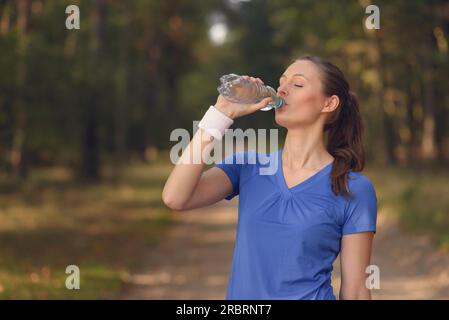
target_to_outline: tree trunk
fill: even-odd
[[[129,67],[129,50],[130,42],[129,44],[130,32],[129,27],[130,20],[129,5],[126,5],[125,21],[122,27],[123,32],[122,35],[121,45],[119,53],[116,74],[116,102],[117,100],[115,111],[115,158],[116,172],[119,172],[120,167],[124,163],[126,154],[126,143],[127,121],[127,108],[128,104],[127,101],[128,89]]]
[[[414,108],[417,101],[417,93],[418,95],[414,76],[413,79],[408,79],[407,82],[408,83],[407,87],[406,116],[406,120],[408,129],[410,133],[410,139],[408,142],[407,151],[408,163],[413,164],[417,161],[417,147],[418,141],[416,119],[415,112]],[[413,75],[414,73],[412,66],[408,63],[407,70],[409,75]]]
[[[160,63],[162,54],[161,43],[161,30],[156,26],[151,25],[149,29],[146,48],[147,52],[146,67],[147,72],[148,86],[145,92],[146,105],[144,119],[145,117],[143,146],[141,148],[141,154],[142,160],[146,161],[151,160],[151,151],[156,149],[158,137],[155,130],[160,130],[160,125],[162,121],[162,117],[155,112],[155,110],[159,103],[160,75],[159,77],[160,69]],[[154,118],[159,117],[161,120]],[[152,123],[154,125],[147,125]]]
[[[100,176],[99,145],[98,137],[99,123],[99,106],[101,99],[98,89],[96,79],[101,78],[98,74],[101,73],[101,66],[102,48],[104,40],[104,30],[106,10],[106,0],[95,0],[95,9],[93,14],[92,35],[90,47],[90,70],[98,69],[90,75],[91,79],[89,105],[86,109],[84,134],[83,141],[83,154],[82,175],[89,180],[98,180]]]
[[[383,136],[386,159],[385,159],[388,165],[393,165],[397,163],[397,159],[395,154],[396,140],[395,132],[394,127],[394,119],[388,112],[384,96],[384,92],[386,85],[387,80],[385,73],[385,57],[382,46],[382,31],[380,30],[375,33],[375,47],[377,51],[377,60],[375,64],[377,69],[379,73],[379,83],[376,92],[377,102],[381,107],[380,109],[382,113]]]
[[[12,7],[11,3],[0,3],[0,35],[5,34],[9,31],[10,27],[11,15]]]
[[[424,114],[423,129],[421,144],[421,154],[423,159],[432,161],[436,158],[437,154],[435,139],[435,94],[434,71],[434,67],[431,55],[433,49],[429,43],[429,53],[423,57],[423,67],[424,71],[423,78],[423,90],[424,94],[423,113]]]
[[[27,173],[26,149],[25,151],[27,128],[27,121],[26,104],[24,94],[24,87],[26,86],[27,64],[27,51],[28,41],[27,37],[29,20],[29,0],[19,0],[16,2],[17,8],[17,29],[20,34],[18,43],[19,47],[20,56],[18,59],[17,86],[17,94],[14,103],[14,111],[15,123],[13,131],[13,140],[10,160],[14,179],[19,181],[25,178]]]

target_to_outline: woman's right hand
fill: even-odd
[[[246,104],[234,103],[228,100],[220,94],[217,99],[217,101],[215,104],[215,108],[230,118],[235,119],[255,112],[267,106],[268,103],[272,101],[272,98],[270,97],[265,98],[258,103],[254,104]],[[252,81],[263,85],[264,84],[261,79],[247,76],[243,76],[243,77]]]

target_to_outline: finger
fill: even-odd
[[[252,81],[257,83],[261,83],[261,80],[259,78],[251,77],[251,79]]]
[[[265,98],[258,103],[254,105],[253,106],[253,111],[256,111],[263,108],[267,106],[267,104],[271,102],[273,99],[270,97],[266,97],[268,98]]]

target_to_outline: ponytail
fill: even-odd
[[[334,121],[326,124],[325,131],[328,131],[327,151],[335,158],[332,171],[331,170],[332,189],[335,194],[342,194],[349,197],[351,193],[348,187],[348,173],[350,170],[355,171],[362,171],[365,164],[364,150],[362,140],[364,127],[359,110],[358,102],[355,95],[350,91],[337,109],[338,113]]]

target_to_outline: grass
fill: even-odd
[[[437,168],[432,170],[428,169],[414,170],[399,168],[371,168],[365,171],[375,186],[379,202],[379,207],[385,212],[398,218],[402,228],[407,232],[418,234],[425,234],[429,235],[436,245],[449,251],[449,172]]]
[[[171,166],[161,164],[130,166],[121,174],[119,179],[113,179],[107,176],[101,183],[91,185],[73,181],[69,171],[62,168],[42,169],[34,171],[27,182],[19,189],[13,190],[5,180],[0,180],[0,299],[105,299],[114,298],[126,284],[129,274],[145,262],[145,257],[161,238],[170,225],[170,213],[161,202],[161,189]],[[66,277],[65,268],[72,264],[80,267],[80,290],[68,290],[65,286]]]

